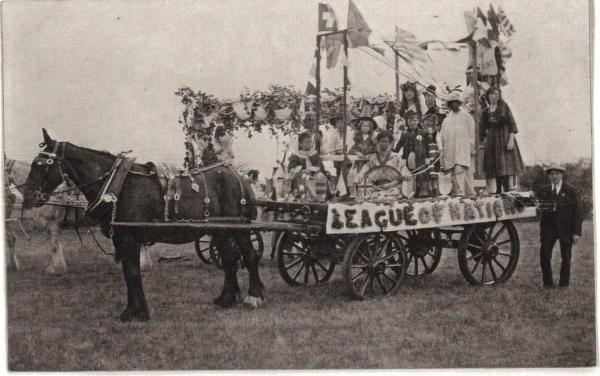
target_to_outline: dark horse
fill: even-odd
[[[43,205],[47,196],[66,178],[70,178],[90,202],[94,201],[100,193],[104,183],[113,169],[117,157],[107,152],[88,149],[68,143],[52,140],[44,128],[43,132],[45,149],[35,159],[28,177],[24,197],[24,206],[29,207]],[[227,218],[243,222],[257,217],[253,193],[248,184],[226,165],[205,168],[200,175],[205,180],[199,184],[192,182],[192,178],[181,178],[181,197],[178,203],[178,218],[200,220],[210,218]],[[202,235],[196,230],[171,227],[159,229],[143,227],[119,227],[110,225],[112,214],[110,210],[99,218],[102,233],[108,238],[113,230],[112,240],[115,248],[115,261],[121,261],[127,288],[127,306],[120,316],[121,321],[149,320],[149,312],[143,290],[140,269],[140,249],[142,244],[160,243],[181,244],[195,241]],[[248,296],[244,302],[255,307],[262,303],[264,288],[259,276],[257,255],[252,245],[249,230],[234,230],[226,228],[206,231],[213,238],[221,256],[225,275],[224,285],[221,294],[213,302],[224,307],[231,307],[240,296],[240,290],[237,279],[237,270],[240,254],[249,273],[249,285]],[[155,173],[151,174],[148,166],[134,163],[125,179],[116,203],[115,222],[144,222],[163,221],[165,205],[160,183]]]

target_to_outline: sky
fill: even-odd
[[[245,89],[266,90],[269,84],[293,85],[304,90],[312,62],[317,26],[317,1],[258,0],[254,1],[126,1],[82,2],[78,1],[2,2],[3,122],[5,151],[8,157],[29,161],[38,153],[42,126],[56,139],[115,153],[132,148],[139,161],[154,160],[181,164],[184,156],[184,135],[178,120],[184,108],[174,93],[182,84],[223,98],[234,98]],[[565,162],[592,156],[590,104],[589,5],[587,1],[541,0],[533,2],[508,0],[492,3],[506,12],[517,31],[510,44],[513,54],[507,65],[509,84],[503,93],[515,116],[519,129],[517,139],[525,162]],[[376,1],[354,0],[374,33],[389,34],[398,26],[415,34],[418,39],[456,40],[467,35],[463,12],[478,6],[487,9],[489,3],[470,0],[430,0]],[[359,50],[350,50],[349,59],[353,95],[394,93],[394,72]],[[238,133],[234,146],[236,159],[261,170],[275,163],[275,140],[266,135],[255,136],[250,140]],[[441,75],[451,83],[463,83],[467,59],[446,61],[442,58],[434,60]],[[337,13],[341,27],[345,27],[348,2],[339,0],[321,1],[330,4]],[[339,87],[342,80],[339,68],[322,72],[324,86]]]

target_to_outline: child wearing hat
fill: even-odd
[[[358,120],[358,129],[354,136],[354,144],[350,149],[349,153],[364,158],[366,155],[375,153],[377,149],[377,146],[373,138],[375,130],[377,127],[377,123],[370,117],[359,117]]]
[[[394,149],[394,152],[399,153],[404,147],[409,139],[414,136],[418,128],[420,121],[420,117],[419,113],[413,111],[409,111],[406,115],[408,125],[408,129],[404,132],[403,132],[401,137]]]
[[[312,149],[313,143],[312,135],[308,132],[304,132],[299,135],[298,139],[299,151],[295,152],[289,157],[288,172],[292,178],[291,189],[292,192],[299,186],[299,180],[303,174],[310,174],[320,179],[325,178],[326,172],[322,161],[318,152]]]
[[[386,130],[381,132],[377,136],[377,152],[369,156],[367,164],[369,170],[370,169],[383,165],[392,167],[397,170],[402,177],[401,179],[386,182],[378,185],[374,184],[375,190],[382,191],[386,191],[388,195],[397,196],[402,194],[405,187],[404,180],[410,179],[410,173],[406,168],[405,162],[395,153],[391,149],[393,140],[393,136],[391,132]]]
[[[462,98],[459,93],[453,92],[448,95],[447,102],[448,107],[451,111],[445,119],[443,123],[442,128],[436,139],[441,155],[441,165],[445,172],[451,174],[452,184],[452,196],[475,196],[475,192],[473,188],[473,175],[470,169],[471,165],[471,156],[475,154],[475,124],[473,118],[470,113],[461,110]]]
[[[425,115],[435,114],[437,118],[437,122],[436,126],[440,126],[445,118],[445,114],[441,111],[437,104],[436,99],[437,95],[436,92],[437,88],[433,85],[429,85],[423,93],[425,101],[425,104],[427,108]]]

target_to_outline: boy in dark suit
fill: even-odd
[[[542,213],[540,228],[540,236],[541,240],[540,257],[544,288],[550,288],[554,287],[551,268],[552,250],[558,239],[561,251],[561,266],[559,287],[565,287],[569,286],[572,245],[578,242],[582,234],[583,213],[579,195],[574,188],[564,183],[562,179],[565,169],[557,166],[553,166],[545,170],[552,184],[543,187],[536,195],[539,200]]]

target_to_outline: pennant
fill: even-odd
[[[318,32],[320,33],[327,32],[338,31],[338,22],[337,17],[335,13],[331,7],[327,4],[318,3],[318,15],[319,19],[318,26]]]
[[[310,72],[310,76],[316,79],[316,62],[313,61]]]
[[[307,84],[305,91],[305,94],[310,95],[316,95],[317,93],[316,87],[315,87],[311,81],[308,81]]]
[[[347,31],[348,36],[349,48],[357,48],[361,46],[369,46],[369,35],[371,34],[371,30],[361,14],[353,2],[350,0],[349,2],[348,15],[348,33]]]
[[[348,193],[344,179],[343,175],[342,177],[341,175],[338,180],[336,190],[339,194],[340,196],[344,196]]]
[[[306,101],[304,96],[302,96],[302,99],[299,106],[298,112],[302,121],[304,121],[304,120],[306,113],[305,103]]]

